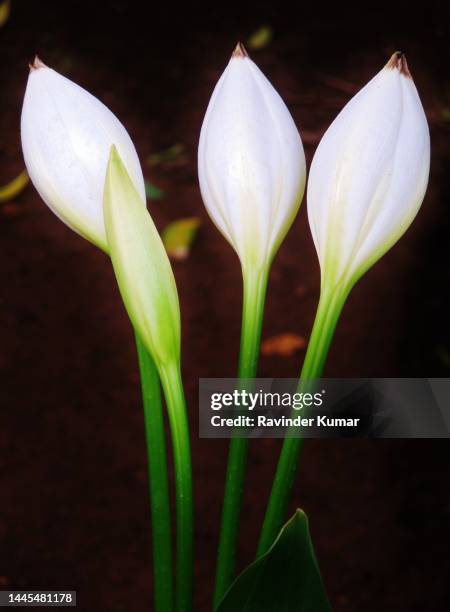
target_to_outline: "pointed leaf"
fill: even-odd
[[[216,612],[332,612],[327,598],[310,537],[307,517],[303,511],[298,510],[282,529],[278,537],[268,552],[254,562],[235,580],[219,605]]]
[[[162,237],[163,242],[166,248],[167,253],[174,259],[181,260],[185,259],[189,254],[191,246],[201,224],[201,219],[194,217],[190,218],[180,219],[171,223],[163,230]]]
[[[112,262],[123,301],[133,325],[157,364],[167,363],[179,359],[180,345],[180,317],[177,291],[170,263],[160,236],[115,147],[112,146],[106,177],[104,196],[104,213],[106,234]]]

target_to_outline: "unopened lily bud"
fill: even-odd
[[[306,172],[303,147],[299,133],[287,108],[279,95],[254,62],[250,60],[242,46],[238,44],[227,67],[216,85],[207,109],[201,131],[198,155],[198,167],[201,192],[206,207],[214,223],[239,255],[243,267],[261,267],[270,263],[298,211],[304,190]]]
[[[311,165],[307,195],[309,221],[321,267],[322,283],[349,288],[380,258],[386,253],[405,232],[418,212],[424,197],[429,176],[430,154],[429,130],[423,108],[403,54],[395,53],[385,67],[347,104],[328,129],[320,142]]]
[[[110,254],[119,287],[126,309],[136,331],[159,367],[180,362],[180,315],[177,290],[171,266],[164,245],[140,195],[126,169],[116,148],[112,146],[107,168],[104,193],[104,206],[105,224]]]
[[[115,144],[136,187],[145,202],[145,190],[142,172],[135,148],[125,128],[108,108],[96,98],[73,82],[46,66],[37,57],[30,70],[22,111],[21,124],[22,147],[27,169],[34,186],[50,209],[72,229],[104,250],[108,252],[103,216],[103,192],[107,165],[111,146]]]

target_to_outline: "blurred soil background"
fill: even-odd
[[[192,4],[53,1],[12,2],[10,19],[0,30],[0,185],[6,184],[23,170],[19,131],[21,105],[30,61],[35,55],[100,98],[124,123],[136,144],[147,179],[163,193],[148,205],[159,230],[178,218],[197,216],[203,221],[188,258],[174,263],[183,318],[183,367],[191,420],[196,493],[196,612],[206,612],[210,607],[227,441],[197,439],[197,378],[235,375],[240,328],[241,282],[237,258],[206,216],[197,184],[196,151],[200,126],[211,92],[238,39],[245,43],[258,30],[260,41],[250,53],[284,98],[302,133],[308,164],[324,130],[351,96],[381,68],[395,49],[404,51],[427,113],[432,138],[432,168],[428,192],[419,217],[403,239],[355,288],[344,311],[325,372],[329,376],[449,377],[450,373],[449,137],[450,115],[448,3],[307,3],[284,6],[274,2]],[[53,217],[30,184],[16,199],[0,204],[0,497],[0,589],[76,589],[81,611],[145,612],[151,609],[151,550],[143,422],[133,337],[117,291],[109,260]],[[449,443],[445,440],[327,440],[307,442],[291,506],[307,510],[323,577],[335,612],[440,612],[448,608],[450,567]],[[318,298],[319,272],[304,205],[275,261],[270,281],[263,340],[290,333],[285,352],[274,342],[265,345],[259,375],[293,377],[298,374]],[[280,444],[273,439],[252,442],[245,499],[239,562],[241,568],[252,559]],[[170,156],[155,155],[177,145]]]

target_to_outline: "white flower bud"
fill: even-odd
[[[417,214],[424,197],[428,181],[430,158],[429,130],[423,108],[403,55],[396,52],[387,64],[344,108],[325,133],[314,156],[310,171],[307,196],[309,221],[322,271],[322,283],[341,284],[349,288],[403,235]]]
[[[52,211],[72,229],[104,250],[108,251],[103,216],[103,192],[107,167],[111,145],[115,145],[140,195],[145,203],[145,190],[142,172],[135,148],[125,128],[107,107],[81,87],[46,66],[36,58],[31,68],[24,99],[21,120],[22,147],[28,173],[39,194]]]
[[[208,212],[216,226],[236,251],[244,267],[261,267],[269,264],[290,226],[297,212],[303,195],[306,175],[304,152],[299,133],[285,104],[268,80],[249,58],[242,46],[238,45],[227,67],[218,82],[210,100],[201,130],[198,155],[198,165],[201,193]]]
[[[133,326],[150,352],[158,367],[180,362],[180,315],[177,290],[170,262],[160,236],[115,147],[113,145],[107,169],[104,193],[104,202],[105,224],[111,258],[122,297]]]

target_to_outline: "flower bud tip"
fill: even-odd
[[[30,65],[29,63],[30,72],[43,68],[47,67],[46,66],[40,59],[37,55],[36,55],[33,62]]]
[[[241,42],[238,42],[233,52],[232,57],[233,58],[244,58],[248,57],[248,54],[245,48]]]
[[[402,52],[398,51],[392,55],[390,59],[386,65],[386,68],[394,70],[397,70],[406,77],[412,79],[405,56]]]

